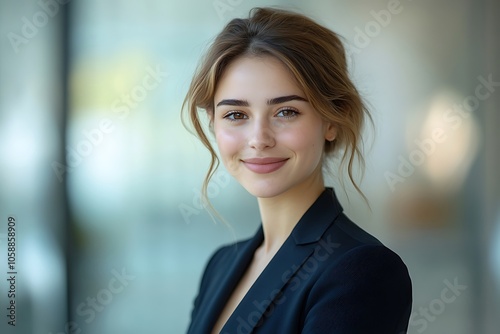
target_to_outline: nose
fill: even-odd
[[[248,144],[251,148],[258,150],[263,150],[267,148],[273,147],[275,144],[275,135],[270,126],[267,120],[261,120],[255,122],[253,126],[249,137]]]

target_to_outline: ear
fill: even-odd
[[[337,134],[337,129],[334,125],[333,123],[327,123],[326,126],[325,134],[325,138],[326,140],[331,142],[332,141],[336,138]]]
[[[214,126],[214,114],[213,110],[207,109],[206,112],[209,123],[209,129],[214,135]]]

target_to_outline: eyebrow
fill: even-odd
[[[268,105],[272,105],[279,104],[295,100],[308,102],[308,100],[300,96],[296,95],[286,95],[288,96],[283,96],[270,99],[267,102]],[[217,107],[222,105],[233,106],[238,106],[247,107],[251,104],[246,100],[230,99],[223,99],[216,105]]]

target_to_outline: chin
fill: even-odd
[[[273,184],[265,183],[267,184],[259,184],[258,182],[251,184],[242,184],[243,187],[252,195],[258,198],[271,198],[275,197],[284,193],[288,188],[281,186]]]

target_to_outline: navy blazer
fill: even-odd
[[[411,310],[412,296],[411,282],[407,268],[400,257],[346,217],[332,189],[327,187],[297,224],[282,246],[248,291],[222,329],[221,334],[267,333],[272,334],[304,333],[311,334],[395,334],[406,333]],[[253,238],[218,249],[208,262],[202,278],[198,295],[195,300],[188,334],[210,333],[227,301],[252,259],[255,251],[263,241],[263,232],[261,226]]]

